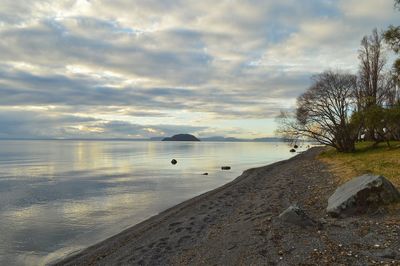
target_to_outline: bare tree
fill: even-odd
[[[279,133],[287,138],[299,138],[303,137],[310,138],[322,144],[331,146],[342,152],[351,152],[355,150],[355,142],[357,139],[360,126],[357,119],[350,117],[356,107],[354,99],[354,91],[356,87],[356,76],[348,74],[330,71],[326,71],[313,77],[313,83],[311,87],[297,99],[297,108],[295,114],[282,113],[278,120],[280,125],[278,129]]]
[[[382,100],[382,106],[386,108],[392,108],[397,105],[400,104],[400,92],[397,84],[398,80],[394,71],[390,72],[385,73],[384,77],[382,80],[382,87],[384,88],[385,92],[383,95]]]
[[[382,141],[381,136],[382,128],[375,127],[381,124],[377,121],[371,124],[372,118],[379,119],[375,116],[371,114],[376,114],[377,107],[387,107],[391,105],[393,101],[393,92],[396,88],[393,78],[393,74],[385,71],[386,58],[384,53],[383,40],[383,35],[379,33],[375,28],[370,36],[364,36],[361,42],[361,47],[359,51],[360,66],[359,70],[358,87],[355,94],[357,101],[357,110],[362,117],[363,114],[364,128],[362,133],[364,136],[364,140]],[[367,115],[372,115],[372,117],[365,117]]]
[[[361,47],[359,51],[360,66],[359,77],[358,101],[358,105],[362,108],[368,108],[380,103],[385,93],[384,87],[382,87],[383,74],[383,70],[386,63],[386,59],[383,53],[383,40],[382,35],[378,33],[377,29],[374,29],[371,36],[364,36],[361,42]]]

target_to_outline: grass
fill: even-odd
[[[386,143],[380,143],[377,147],[373,147],[373,142],[361,142],[356,144],[356,152],[352,153],[339,153],[335,150],[330,148],[319,156],[320,160],[328,164],[331,170],[337,177],[337,182],[341,184],[357,176],[368,173],[382,175],[389,179],[397,188],[400,188],[400,142],[391,142],[392,149],[387,148]]]

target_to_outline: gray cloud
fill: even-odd
[[[96,119],[92,117],[83,117],[58,113],[49,115],[49,112],[45,110],[31,110],[27,111],[19,110],[6,110],[0,109],[0,124],[2,125],[0,133],[0,138],[20,138],[24,139],[35,138],[147,138],[157,136],[169,136],[182,132],[186,132],[195,134],[207,129],[207,127],[166,124],[156,124],[144,125],[115,120],[111,121]]]
[[[0,73],[0,83],[3,88],[0,92],[0,105],[72,105],[83,105],[102,106],[106,105],[123,106],[134,106],[139,108],[164,110],[185,109],[207,112],[221,112],[220,107],[224,106],[229,109],[231,105],[242,108],[256,104],[264,104],[269,99],[287,97],[295,97],[297,93],[297,85],[301,82],[308,82],[308,75],[295,75],[288,77],[283,76],[280,80],[276,77],[271,77],[267,82],[255,78],[252,85],[240,83],[228,90],[220,90],[216,87],[204,87],[200,89],[176,88],[155,88],[125,87],[121,89],[116,89],[112,87],[102,87],[98,81],[85,77],[70,77],[59,75],[48,75],[42,76],[20,71],[7,71],[5,66]],[[279,88],[286,87],[286,91]],[[248,74],[249,80],[252,74]]]
[[[0,15],[0,106],[21,123],[13,123],[2,115],[2,137],[24,130],[33,136],[79,136],[83,134],[94,136],[149,136],[150,131],[171,133],[177,130],[206,132],[205,123],[226,120],[257,119],[272,119],[281,109],[290,108],[296,98],[310,83],[310,76],[327,68],[342,68],[355,72],[357,68],[357,50],[361,38],[375,27],[382,28],[397,22],[398,15],[393,9],[392,0],[318,0],[300,1],[290,0],[274,1],[252,0],[245,1],[141,0],[79,0],[41,1],[4,0]],[[50,118],[49,133],[27,120],[17,119],[14,107],[21,109],[25,106],[45,108],[45,112],[29,116],[39,124],[43,124],[42,117]],[[169,118],[172,128],[160,126],[160,118]],[[190,123],[201,122],[199,127],[182,127],[183,120]],[[91,121],[78,120],[90,114]],[[232,127],[225,126],[227,133]],[[157,124],[154,128],[145,125]],[[210,132],[218,129],[206,129]]]
[[[14,110],[2,110],[0,112],[0,126],[1,124],[0,138],[50,138],[63,135],[66,126],[75,126],[86,123],[96,121],[96,119],[85,117],[78,117],[70,115],[55,115],[33,110],[28,111]]]

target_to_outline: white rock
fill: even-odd
[[[364,175],[355,178],[337,188],[334,194],[329,198],[328,202],[327,213],[334,217],[350,215],[367,211],[367,208],[400,201],[400,192],[396,189],[392,183],[382,176],[370,175]]]

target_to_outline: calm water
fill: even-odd
[[[164,142],[82,141],[0,141],[0,265],[33,265],[45,263],[104,239],[165,209],[194,196],[217,187],[232,180],[248,168],[267,164],[290,157],[288,146],[282,143],[258,143]],[[222,165],[232,165],[232,171],[220,171]],[[178,159],[178,164],[174,166],[170,163],[172,158]],[[208,171],[208,176],[201,175]]]

